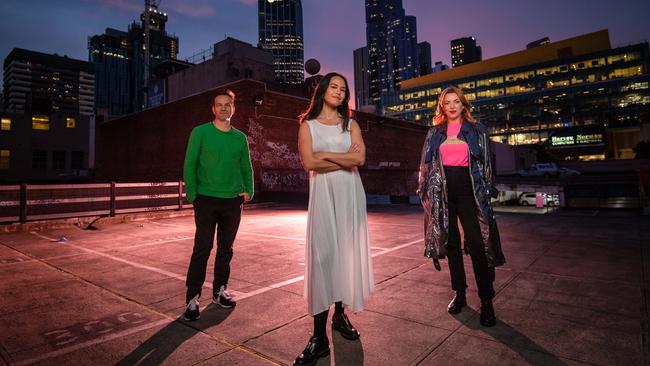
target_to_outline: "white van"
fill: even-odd
[[[518,201],[519,205],[524,206],[536,206],[536,199],[537,193],[531,192],[523,192],[519,197]],[[556,194],[551,194],[541,193],[543,198],[544,206],[555,207],[559,206],[559,196]]]

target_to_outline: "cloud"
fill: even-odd
[[[206,0],[187,0],[183,1],[177,0],[167,0],[160,4],[159,10],[165,12],[171,12],[192,18],[200,18],[198,19],[208,18],[215,15],[215,8]],[[144,8],[144,2],[140,0],[100,0],[101,3],[107,6],[131,12],[141,13]],[[251,1],[249,0],[241,0],[244,1]]]
[[[161,4],[162,8],[159,10],[165,11],[164,7],[172,10],[176,13],[182,15],[194,18],[207,18],[212,17],[215,13],[215,8],[211,5],[205,2],[201,1],[196,2],[194,1],[167,1],[163,4]]]
[[[125,10],[131,12],[138,12],[142,11],[144,7],[144,3],[140,1],[128,0],[100,0],[101,3],[107,6],[117,8],[121,10]]]
[[[255,5],[259,2],[256,0],[237,0],[240,2],[246,5]]]

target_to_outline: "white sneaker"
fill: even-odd
[[[200,317],[199,306],[199,296],[198,294],[193,298],[191,299],[187,305],[186,310],[183,315],[183,319],[187,321],[191,321],[198,320]]]

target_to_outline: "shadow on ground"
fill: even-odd
[[[116,366],[139,365],[159,365],[177,349],[182,344],[198,333],[210,328],[219,324],[228,318],[234,309],[223,309],[210,303],[201,313],[201,319],[191,322],[185,321],[180,318],[173,321],[159,331],[118,362]]]
[[[497,324],[493,327],[483,327],[478,323],[479,313],[473,309],[466,307],[463,312],[471,314],[470,318],[464,325],[473,330],[480,330],[518,354],[532,366],[545,366],[549,365],[564,366],[568,366],[567,364],[539,345],[525,335],[501,320],[497,316]]]

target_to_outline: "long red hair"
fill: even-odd
[[[444,101],[447,94],[451,93],[457,95],[463,106],[463,110],[461,114],[463,120],[467,121],[471,123],[475,123],[476,121],[471,114],[471,106],[469,102],[460,88],[456,86],[449,86],[442,91],[439,97],[434,118],[433,119],[433,125],[435,126],[447,123],[447,118],[444,112]]]

